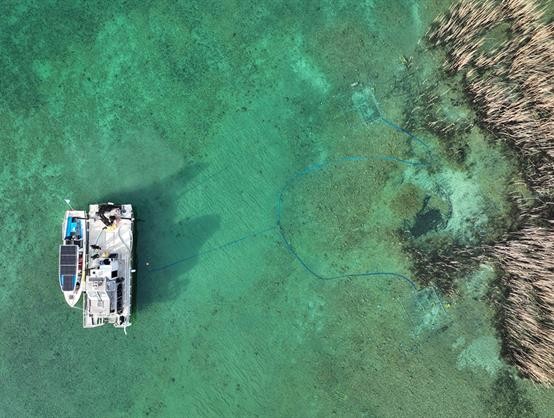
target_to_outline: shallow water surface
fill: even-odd
[[[504,219],[508,211],[506,185],[515,167],[513,159],[476,129],[468,134],[465,161],[453,159],[446,144],[426,130],[410,131],[404,122],[421,83],[438,82],[441,60],[419,43],[431,21],[448,7],[448,1],[374,0],[362,2],[173,2],[103,3],[43,1],[5,2],[0,8],[1,81],[0,120],[0,253],[0,377],[0,408],[2,416],[245,416],[453,416],[550,416],[554,393],[517,378],[501,359],[499,341],[485,292],[495,273],[486,264],[474,270],[455,296],[446,296],[416,275],[406,248],[407,240],[436,234],[470,244],[497,227],[490,219]],[[127,335],[110,327],[82,330],[80,310],[66,307],[56,281],[60,223],[65,209],[64,197],[77,209],[102,200],[133,203],[137,216],[137,265],[136,312]],[[413,56],[418,65],[410,67],[405,59]]]

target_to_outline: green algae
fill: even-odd
[[[0,405],[4,415],[37,416],[496,416],[550,415],[554,393],[516,378],[501,359],[493,323],[494,313],[483,290],[492,280],[489,266],[478,267],[452,297],[439,299],[432,287],[414,291],[406,281],[386,276],[320,281],[304,269],[284,245],[275,225],[275,209],[279,194],[294,174],[308,166],[351,156],[364,156],[371,160],[329,165],[291,185],[283,199],[282,223],[295,249],[309,265],[325,276],[383,270],[413,276],[413,262],[403,248],[408,238],[401,231],[412,228],[426,200],[444,219],[425,230],[420,237],[471,243],[491,239],[510,227],[508,194],[516,163],[505,150],[492,144],[476,129],[455,139],[466,148],[464,159],[452,158],[450,143],[425,128],[422,115],[415,114],[414,132],[428,143],[434,156],[430,168],[371,158],[382,156],[416,161],[427,157],[421,146],[377,120],[376,112],[401,125],[427,77],[439,84],[440,61],[418,43],[430,21],[449,4],[371,1],[354,3],[345,1],[320,3],[167,2],[126,5],[106,2],[101,5],[55,2],[26,2],[2,5],[1,106],[0,237],[4,243],[0,260],[0,316],[2,320]],[[79,311],[65,307],[56,283],[56,254],[65,197],[77,208],[101,200],[128,201],[136,206],[138,273],[135,321],[126,336],[110,328],[83,331]],[[454,119],[472,114],[463,103],[432,114]],[[361,109],[353,99],[360,92],[371,92],[372,106]],[[403,62],[414,55],[410,69]]]

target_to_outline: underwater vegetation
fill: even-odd
[[[526,199],[514,197],[519,211],[518,227],[494,243],[482,244],[481,252],[475,251],[475,258],[484,256],[501,270],[500,285],[502,289],[498,298],[499,324],[506,358],[515,365],[522,374],[539,383],[554,384],[554,263],[552,256],[554,248],[554,213],[552,206],[554,183],[554,56],[554,23],[545,23],[544,13],[535,1],[527,0],[507,0],[499,2],[464,0],[452,6],[447,14],[437,20],[426,37],[433,47],[441,47],[447,52],[443,67],[449,74],[462,76],[466,94],[477,115],[477,123],[489,132],[491,137],[508,145],[518,157],[521,175],[532,195]],[[457,255],[451,250],[449,256],[455,260]],[[452,264],[442,256],[441,263]]]
[[[491,396],[488,402],[488,414],[505,417],[533,417],[537,416],[532,404],[524,395],[521,390],[517,385],[514,377],[509,370],[502,370],[499,373],[491,389]]]

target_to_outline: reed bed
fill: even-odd
[[[534,0],[506,0],[498,2],[488,1],[462,0],[436,21],[426,36],[431,46],[444,48],[448,55],[443,68],[450,73],[458,73],[463,76],[466,93],[477,112],[480,123],[495,137],[505,141],[517,151],[522,161],[522,176],[535,197],[536,206],[522,205],[523,226],[516,232],[510,234],[501,242],[487,247],[489,256],[503,271],[502,283],[505,296],[500,307],[503,343],[507,357],[526,376],[539,383],[554,384],[554,225],[552,203],[554,186],[554,23],[545,23],[543,11]],[[507,27],[507,38],[487,47],[492,31],[500,25]]]

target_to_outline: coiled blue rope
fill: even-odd
[[[422,163],[399,159],[392,157],[375,157],[353,156],[348,156],[339,159],[311,165],[298,172],[289,179],[279,193],[276,205],[276,222],[279,233],[288,251],[299,263],[304,269],[314,277],[320,280],[327,281],[331,281],[349,278],[356,278],[386,276],[402,280],[409,284],[415,292],[422,290],[418,288],[415,282],[407,276],[397,272],[383,271],[371,271],[327,276],[313,269],[295,249],[289,238],[285,228],[282,223],[282,211],[284,198],[287,190],[305,176],[333,165],[344,163],[375,160],[376,161],[395,161],[403,164],[416,165],[427,165]],[[447,312],[435,288],[430,286],[443,311]]]
[[[420,291],[414,281],[407,276],[397,272],[377,271],[371,271],[330,276],[326,276],[314,270],[294,248],[282,223],[282,214],[283,202],[286,192],[299,180],[307,175],[324,169],[333,164],[374,160],[379,161],[390,161],[413,166],[427,166],[431,163],[407,160],[391,156],[376,156],[372,157],[362,156],[346,156],[341,158],[320,163],[311,164],[290,177],[278,194],[275,210],[276,221],[274,225],[245,235],[212,248],[185,257],[159,267],[149,268],[148,272],[158,272],[199,257],[203,255],[215,252],[235,245],[248,239],[276,229],[288,251],[309,274],[320,280],[328,281],[352,278],[388,276],[404,281],[416,292]],[[431,155],[430,147],[421,139],[409,131],[382,116],[379,111],[376,120],[380,120],[387,126],[405,135],[411,140],[423,146],[428,155]],[[430,285],[443,311],[446,312],[443,303],[434,287]]]
[[[393,272],[383,272],[373,271],[357,273],[350,273],[342,275],[326,276],[316,271],[306,263],[304,259],[295,249],[288,237],[288,235],[282,223],[282,211],[284,198],[287,191],[291,187],[301,179],[307,175],[324,169],[331,165],[353,162],[368,161],[372,160],[381,161],[396,161],[402,163],[413,165],[422,165],[420,163],[398,159],[391,157],[376,157],[352,156],[348,156],[342,158],[321,163],[317,163],[309,166],[300,171],[290,178],[280,192],[276,204],[276,223],[280,235],[287,249],[296,260],[313,276],[321,280],[335,280],[347,278],[377,276],[393,276],[403,280],[410,284],[417,291],[416,283],[408,277],[399,273]]]

